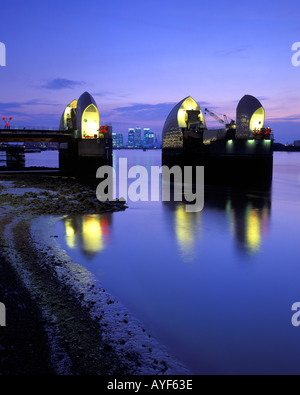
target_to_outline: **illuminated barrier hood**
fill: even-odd
[[[240,101],[237,107],[236,112],[236,139],[246,139],[253,136],[254,131],[259,131],[264,127],[265,115],[265,111],[259,100],[254,97],[250,95],[245,95]]]
[[[197,130],[206,128],[206,126],[203,114],[198,104],[192,97],[189,96],[184,99],[178,103],[174,107],[169,114],[166,120],[163,128],[162,137],[163,148],[183,148],[183,131],[187,130],[196,132]]]
[[[68,104],[63,113],[61,117],[59,128],[59,130],[74,130],[77,128],[76,123],[76,114],[77,104],[77,100],[73,100],[72,102]]]
[[[84,92],[79,98],[78,100],[73,100],[65,109],[61,117],[59,128],[59,130],[71,130],[76,131],[76,137],[87,139],[94,139],[99,137],[100,120],[99,111],[96,103],[94,99],[88,92]]]
[[[77,105],[77,126],[79,135],[84,139],[89,138],[97,138],[99,134],[99,129],[100,121],[99,112],[95,101],[91,95],[87,91],[79,97]]]

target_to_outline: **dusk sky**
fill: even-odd
[[[246,94],[254,95],[260,100],[266,111],[266,125],[272,127],[277,142],[288,143],[300,138],[300,68],[292,65],[292,44],[300,41],[300,0],[274,1],[255,0],[249,1],[152,0],[147,2],[132,0],[51,1],[29,0],[25,1],[3,0],[1,6],[0,42],[6,45],[6,67],[0,67],[1,94],[0,99],[0,116],[13,116],[12,126],[58,127],[60,117],[66,105],[86,91],[92,94],[98,105],[101,124],[112,123],[113,131],[126,133],[129,127],[149,127],[156,133],[160,133],[167,115],[177,102],[190,95],[198,102],[202,110],[206,107],[235,119],[235,112],[238,101]],[[206,114],[207,126],[217,126],[212,118]]]

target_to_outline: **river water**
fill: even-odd
[[[300,153],[275,152],[274,157],[274,175],[271,191],[226,189],[220,187],[206,186],[204,208],[200,213],[187,213],[182,202],[128,202],[129,207],[125,212],[97,215],[85,215],[67,218],[56,225],[56,230],[60,244],[74,261],[83,265],[99,279],[105,288],[130,310],[158,340],[165,344],[173,355],[184,363],[196,374],[300,374],[300,328],[292,325],[292,305],[300,299]],[[161,164],[161,150],[143,151],[120,150],[114,152],[114,164],[121,158],[128,158],[128,167],[139,164],[148,167]]]

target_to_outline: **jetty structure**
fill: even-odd
[[[162,134],[162,164],[170,166],[176,165],[185,166],[205,166],[205,176],[206,180],[240,181],[253,179],[258,180],[272,179],[273,159],[273,144],[274,138],[270,127],[264,127],[265,117],[265,110],[258,99],[250,95],[245,95],[239,102],[236,109],[236,120],[229,120],[225,115],[221,117],[206,108],[203,113],[196,101],[190,96],[182,100],[172,109],[165,122]],[[205,118],[207,113],[220,122],[223,127],[211,129],[207,128]]]

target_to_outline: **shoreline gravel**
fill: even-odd
[[[63,177],[22,175],[11,177],[0,177],[0,217],[2,225],[0,235],[1,252],[0,257],[0,302],[5,303],[7,318],[6,327],[0,327],[0,375],[142,375],[146,374],[165,375],[173,374],[182,375],[192,374],[182,364],[170,356],[166,348],[151,337],[141,323],[134,317],[111,295],[106,292],[98,281],[85,269],[71,260],[61,248],[51,232],[55,223],[67,215],[88,214],[127,209],[125,205],[116,203],[114,207],[109,204],[102,204],[94,199],[95,191],[87,186],[81,185],[74,179]]]

